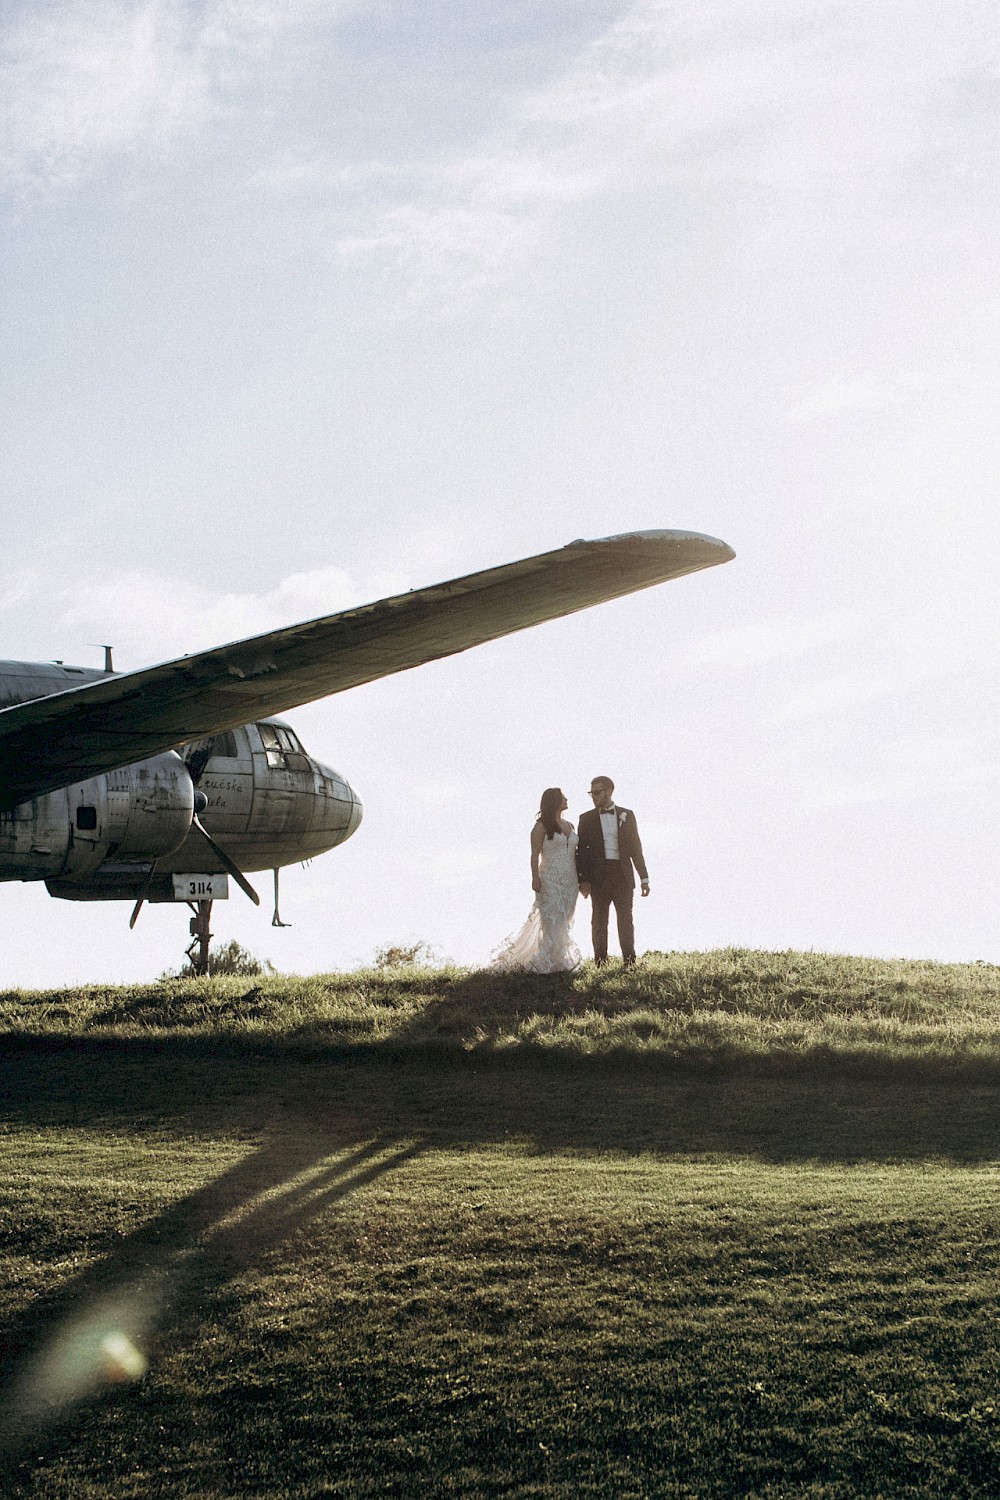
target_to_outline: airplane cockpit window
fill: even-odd
[[[285,766],[284,754],[279,742],[276,728],[268,724],[260,724],[258,726],[268,766],[281,768]]]
[[[212,742],[212,758],[229,758],[234,759],[238,758],[238,752],[234,735],[232,731],[224,731],[216,734]]]
[[[309,764],[300,744],[292,731],[283,726],[261,723],[258,727],[265,752],[268,766],[280,769],[304,770],[308,768]]]

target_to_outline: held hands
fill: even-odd
[[[591,894],[591,884],[588,882],[580,882],[579,888],[580,894],[584,899],[588,899]],[[648,881],[642,881],[640,887],[641,897],[648,897],[650,893],[650,886]]]

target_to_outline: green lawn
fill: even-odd
[[[508,1496],[986,1496],[1000,1494],[997,1201],[1000,1124],[995,970],[783,955],[664,956],[636,976],[584,974],[569,984],[453,972],[175,983],[139,991],[3,997],[2,1300],[7,1349],[1,1437],[10,1497],[411,1495]],[[679,1017],[707,1020],[732,1017],[727,1045],[647,1046]],[[857,1024],[838,1050],[827,1025],[836,1016]]]

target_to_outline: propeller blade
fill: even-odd
[[[134,906],[129,923],[129,930],[134,929],[139,915],[151,887],[156,870],[157,861],[155,858],[151,863],[148,876],[140,894]]]
[[[198,830],[225,869],[233,878],[239,886],[255,905],[260,906],[260,899],[253,887],[235,864],[207,831],[196,814],[192,821],[192,826]]]

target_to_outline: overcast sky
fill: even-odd
[[[470,6],[466,0],[8,0],[0,19],[0,379],[5,565],[0,583],[0,657],[101,665],[95,642],[112,642],[125,669],[564,544],[632,529],[677,527],[723,537],[739,554],[733,563],[290,714],[306,745],[359,789],[367,817],[351,843],[283,877],[282,932],[240,894],[215,908],[213,927],[289,972],[355,967],[385,944],[421,940],[458,962],[483,963],[531,905],[527,840],[542,788],[561,784],[577,817],[593,773],[612,774],[644,837],[654,893],[636,911],[640,950],[753,946],[999,962],[996,686],[998,497],[998,20],[990,0],[811,0],[555,0]],[[14,882],[0,888],[6,932],[2,984],[151,979],[183,958],[187,908],[148,907],[130,934],[128,904],[79,906]]]

